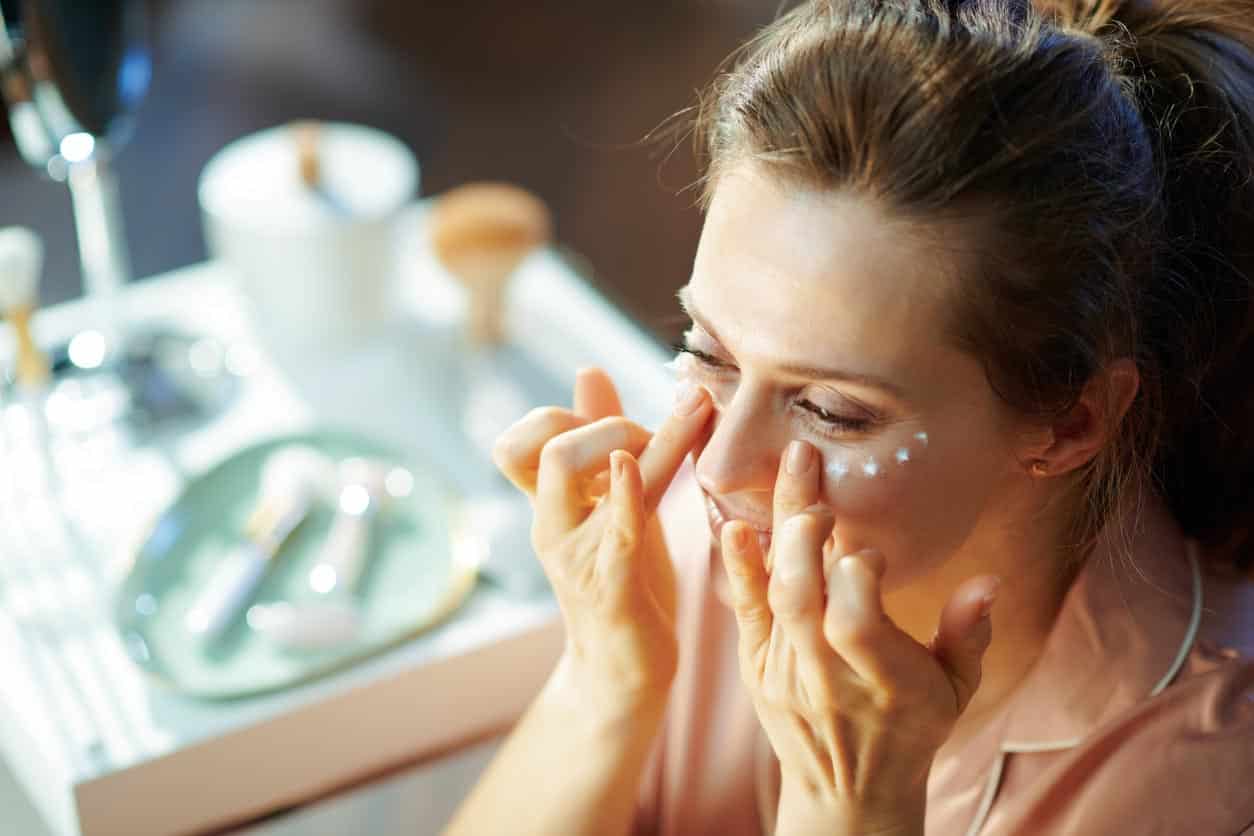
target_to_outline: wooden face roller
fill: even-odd
[[[508,184],[483,182],[464,185],[448,191],[436,200],[430,216],[430,235],[435,254],[444,267],[464,284],[469,292],[467,334],[473,346],[489,346],[504,342],[503,313],[506,283],[524,258],[533,250],[548,243],[552,236],[552,223],[550,211],[539,198],[522,188]]]

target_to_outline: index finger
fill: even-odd
[[[674,410],[655,433],[638,459],[643,480],[646,512],[654,511],[670,483],[703,429],[712,411],[712,406],[709,395],[704,388],[688,383],[677,394]]]
[[[577,370],[573,401],[573,413],[590,421],[594,421],[605,417],[622,416],[623,409],[616,389],[609,375],[602,369],[595,367],[584,367]]]

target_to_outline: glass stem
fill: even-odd
[[[116,349],[125,336],[126,326],[118,294],[128,279],[130,271],[116,179],[106,160],[99,156],[70,165],[68,176],[82,269],[84,293],[96,308],[96,320],[111,350]]]

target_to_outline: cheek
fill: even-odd
[[[823,450],[824,472],[822,484],[823,501],[835,511],[835,529],[828,547],[834,554],[846,554],[867,547],[876,547],[885,555],[891,567],[908,563],[918,567],[934,561],[938,553],[954,547],[962,540],[949,530],[944,472],[940,457],[915,436],[878,442],[865,450]]]
[[[924,452],[909,446],[889,443],[856,450],[823,450],[822,491],[824,498],[840,519],[854,520],[897,519],[904,513],[910,497],[925,475],[926,463]]]

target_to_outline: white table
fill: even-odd
[[[84,563],[68,559],[69,541],[29,543],[41,507],[11,481],[0,492],[0,701],[0,754],[18,792],[51,834],[156,834],[225,827],[327,794],[384,769],[442,752],[510,725],[548,672],[562,639],[555,605],[547,592],[519,598],[482,583],[456,617],[429,634],[343,673],[276,695],[229,703],[199,703],[153,684],[127,659],[109,619],[109,596],[146,528],[187,478],[255,439],[322,423],[357,430],[429,457],[473,497],[492,488],[494,475],[472,461],[445,407],[458,385],[447,364],[465,299],[416,244],[398,286],[397,317],[366,345],[325,354],[264,344],[227,268],[210,262],[128,287],[126,307],[134,322],[170,322],[234,345],[234,362],[249,373],[232,408],[212,423],[186,435],[134,447],[118,432],[96,432],[82,450],[62,505],[95,545]],[[552,251],[529,258],[512,286],[508,323],[518,347],[567,390],[579,365],[606,367],[619,385],[628,414],[654,426],[667,410],[670,386],[665,349],[601,298]],[[89,309],[77,302],[42,312],[35,323],[39,340],[58,340],[81,329]],[[23,442],[21,404],[4,412],[11,472],[40,466]],[[422,241],[422,209],[411,213],[412,241]],[[100,727],[96,758],[83,754],[94,725]],[[0,769],[0,805],[6,798]]]

